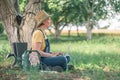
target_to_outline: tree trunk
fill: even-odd
[[[55,25],[54,31],[55,29],[54,38],[54,39],[58,39],[59,38],[62,31],[67,24],[66,22],[64,25],[60,26],[59,25],[60,22],[54,22],[54,27]]]
[[[29,0],[29,1],[25,8],[23,15],[22,22],[20,26],[17,24],[16,17],[20,12],[19,11],[19,5],[16,9],[15,6],[17,6],[17,2],[15,2],[19,0],[0,0],[0,12],[1,18],[3,22],[4,26],[5,29],[9,40],[11,44],[14,42],[27,42],[28,44],[28,49],[32,48],[31,47],[31,35],[33,34],[31,34],[33,30],[36,26],[36,24],[34,18],[35,14],[40,10],[41,3],[40,0]]]
[[[58,25],[55,26],[55,29],[54,38],[57,39],[59,38],[62,31],[67,24],[62,25],[64,26],[58,27]]]
[[[94,22],[89,20],[87,26],[86,25],[87,33],[87,38],[88,42],[90,39],[91,41],[92,35],[93,23]]]
[[[79,31],[79,26],[77,24],[77,36],[80,36]]]
[[[37,26],[36,25],[34,18],[36,13],[40,11],[40,4],[39,0],[38,2],[35,0],[36,1],[32,0],[31,1],[29,0],[29,3],[26,5],[24,15],[23,13],[23,18],[22,22],[20,26],[20,41],[23,42],[27,42],[28,44],[28,49],[32,48],[31,47],[31,41],[32,33],[33,29]]]
[[[89,26],[89,25],[86,26],[87,30],[87,41],[91,40],[92,35],[92,31]]]
[[[1,19],[3,22],[4,27],[7,34],[8,38],[11,44],[13,42],[18,42],[18,39],[17,35],[18,37],[17,30],[18,26],[15,18],[17,14],[13,4],[14,2],[11,0],[0,0],[0,11]]]
[[[71,34],[71,30],[72,26],[71,24],[68,30],[68,36],[69,38]]]
[[[58,39],[60,35],[60,31],[57,26],[56,28],[55,26],[55,30],[54,39]]]

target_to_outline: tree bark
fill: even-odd
[[[87,41],[91,40],[92,36],[93,23],[93,21],[88,20],[88,23],[86,27],[87,31]]]
[[[19,5],[19,0],[14,0],[14,7],[17,13],[17,14],[21,14],[21,13]]]
[[[17,33],[17,28],[18,26],[15,18],[17,14],[15,9],[13,5],[13,1],[11,0],[0,0],[0,11],[1,19],[3,22],[4,27],[7,34],[8,38],[11,44],[13,42],[18,42]]]
[[[60,34],[60,31],[57,26],[55,26],[55,30],[54,39],[58,39]]]
[[[20,41],[23,42],[27,42],[28,44],[28,49],[32,48],[31,47],[31,39],[33,30],[36,26],[36,23],[34,19],[36,13],[40,11],[41,2],[38,0],[29,0],[28,4],[26,5],[24,15],[23,13],[23,18],[22,22],[20,26]]]
[[[28,44],[28,49],[32,48],[31,47],[31,35],[33,34],[31,34],[33,30],[36,26],[36,23],[34,19],[35,14],[40,11],[41,1],[42,0],[29,0],[28,3],[25,8],[24,12],[22,16],[23,18],[22,17],[22,21],[21,25],[18,25],[16,20],[16,16],[20,13],[19,4],[18,6],[18,1],[16,0],[0,0],[0,10],[1,20],[3,21],[4,27],[6,31],[8,38],[11,44],[14,42],[27,42]]]

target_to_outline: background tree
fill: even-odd
[[[65,27],[66,26],[72,22],[73,22],[73,21],[76,16],[77,14],[78,16],[78,13],[74,7],[73,2],[72,4],[71,0],[44,0],[44,7],[43,8],[48,12],[50,12],[48,13],[52,15],[53,26],[55,27],[53,27],[55,31],[55,33],[52,33],[56,39],[60,36],[61,32]]]
[[[90,40],[92,36],[92,31],[93,27],[96,23],[96,21],[102,18],[106,18],[105,17],[107,14],[107,9],[106,9],[109,3],[108,1],[102,0],[64,0],[66,1],[62,0],[48,0],[50,1],[44,0],[44,5],[45,3],[44,10],[45,8],[47,12],[48,11],[51,15],[52,14],[53,17],[52,17],[55,33],[55,38],[59,37],[60,34],[63,29],[66,25],[71,24],[69,23],[76,24],[77,26],[79,25],[75,23],[80,23],[81,25],[81,23],[85,24],[87,31],[87,40]]]
[[[86,23],[85,27],[86,25],[87,35],[87,40],[90,40],[92,36],[92,30],[94,26],[95,24],[96,26],[96,21],[99,21],[97,20],[102,19],[106,17],[107,13],[107,8],[106,10],[107,6],[107,2],[104,0],[84,0],[80,1],[81,6],[80,11],[81,9],[81,13],[80,13],[85,24]]]

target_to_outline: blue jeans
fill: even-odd
[[[69,59],[63,56],[57,56],[55,57],[42,57],[41,59],[42,63],[47,65],[48,66],[53,66],[51,67],[57,66],[61,66],[65,71],[67,68],[67,64],[70,60],[70,56]],[[68,60],[69,60],[69,61],[68,62]]]

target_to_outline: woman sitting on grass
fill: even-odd
[[[49,15],[43,10],[41,11],[40,12],[36,14],[35,19],[37,22],[37,29],[33,32],[32,39],[32,50],[36,50],[39,51],[39,52],[41,56],[40,61],[38,58],[35,53],[31,53],[30,56],[30,61],[31,65],[36,65],[40,63],[45,64],[47,66],[53,67],[53,71],[55,66],[59,67],[58,66],[62,68],[64,70],[66,70],[68,66],[67,64],[69,63],[70,59],[69,55],[68,57],[61,56],[64,54],[60,52],[50,52],[50,47],[49,42],[45,33],[45,30],[49,28],[51,24],[51,20]]]

